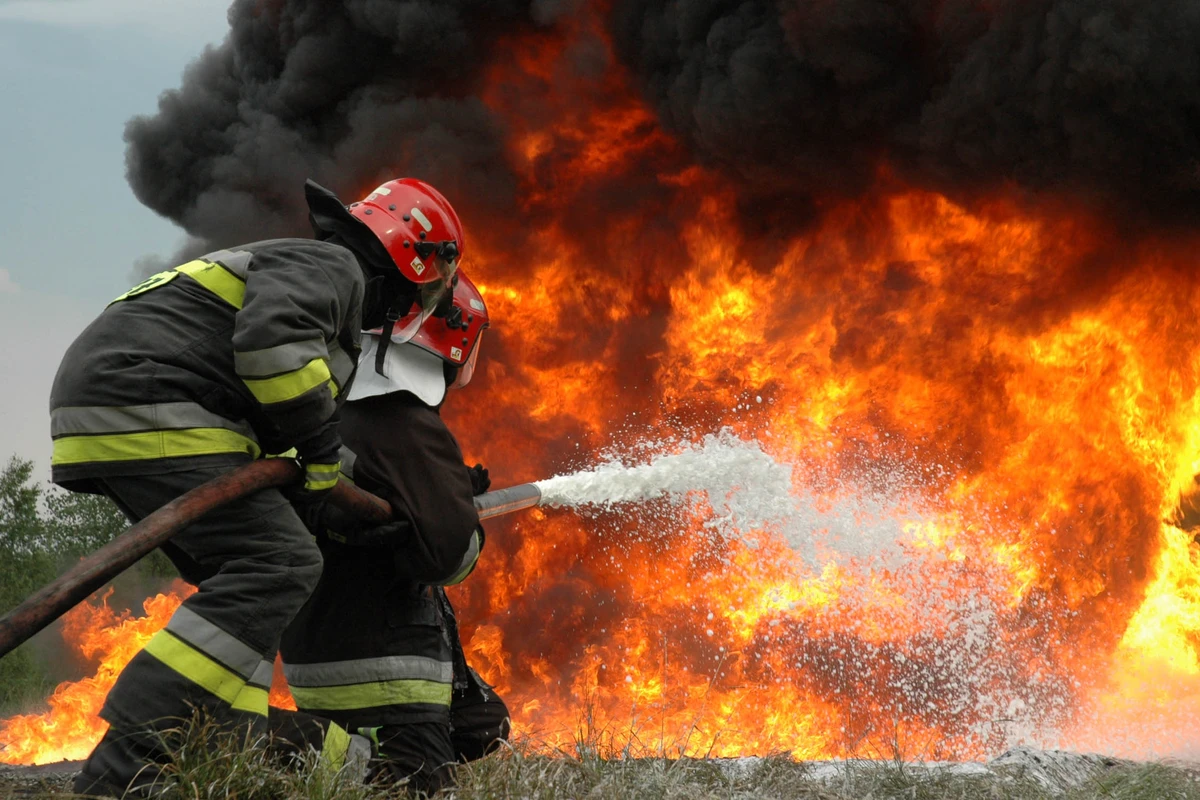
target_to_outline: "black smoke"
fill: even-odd
[[[966,196],[1005,187],[1090,203],[1124,217],[1192,217],[1200,205],[1200,4],[1174,0],[615,0],[604,18],[616,55],[669,130],[678,136],[693,158],[722,170],[740,185],[744,216],[765,231],[805,223],[828,197],[858,197],[885,174],[916,185]],[[129,180],[141,202],[185,228],[195,249],[305,231],[301,186],[309,176],[347,196],[400,173],[418,175],[438,185],[469,218],[507,212],[522,189],[505,156],[506,125],[478,96],[483,68],[495,59],[512,58],[496,45],[512,30],[562,36],[557,24],[583,12],[580,0],[236,0],[229,11],[230,32],[223,44],[207,49],[185,74],[181,88],[164,93],[156,115],[133,119],[126,130]],[[540,113],[530,97],[528,116]]]
[[[1067,195],[1123,213],[1194,213],[1200,204],[1200,5],[1182,0],[796,0],[617,0],[611,16],[615,45],[668,127],[684,138],[703,161],[722,166],[768,205],[817,192],[855,196],[887,169],[916,184],[948,191],[971,192],[1008,186]]]
[[[300,0],[235,0],[229,11],[230,33],[221,45],[208,48],[185,72],[181,88],[162,94],[156,115],[132,119],[126,128],[128,178],[137,197],[148,207],[180,224],[193,239],[190,249],[305,232],[302,185],[310,177],[345,195],[365,191],[381,180],[405,174],[420,175],[465,207],[501,207],[510,202],[515,184],[503,158],[503,125],[475,95],[480,67],[494,57],[488,43],[516,26],[550,24],[572,4],[563,0],[349,0],[341,3]]]

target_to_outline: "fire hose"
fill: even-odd
[[[182,495],[143,519],[29,597],[0,620],[0,658],[6,655],[137,561],[209,511],[260,490],[285,486],[301,479],[301,468],[291,459],[265,459],[237,468]],[[387,501],[341,480],[332,491],[329,502],[366,522],[380,524],[391,520],[392,510]],[[482,520],[538,505],[542,493],[535,484],[522,484],[477,496],[474,502]]]

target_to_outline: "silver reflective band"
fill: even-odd
[[[121,407],[62,407],[51,411],[51,437],[80,434],[121,433],[141,431],[198,428],[224,428],[256,441],[253,430],[249,425],[232,421],[211,412],[196,403],[185,402]]]
[[[304,367],[315,358],[328,358],[328,352],[324,341],[320,339],[289,343],[253,351],[234,353],[235,370],[240,377],[266,377],[295,371]]]
[[[469,572],[471,567],[475,564],[480,552],[480,542],[478,530],[473,532],[467,551],[452,575],[447,579],[451,584],[459,582],[464,579]]]
[[[284,674],[289,684],[299,687],[341,686],[381,681],[406,680],[422,680],[450,684],[453,679],[453,664],[422,656],[390,656],[377,658],[300,665],[284,663]]]
[[[262,655],[209,621],[184,606],[180,606],[168,622],[166,629],[193,647],[221,663],[244,678],[248,679],[255,675],[263,660]]]
[[[341,464],[340,469],[341,474],[353,481],[354,475],[354,467],[357,457],[355,453],[343,444],[339,451],[339,456]]]
[[[336,343],[329,344],[328,357],[328,366],[331,374],[339,386],[344,388],[355,368],[357,362],[352,358]]]
[[[253,255],[248,251],[240,251],[220,250],[201,256],[202,260],[218,263],[232,273],[236,275],[244,281],[248,272],[248,267]]]
[[[263,688],[270,689],[273,677],[274,668],[273,661],[262,660],[246,683]]]

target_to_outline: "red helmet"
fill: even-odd
[[[460,369],[453,387],[460,388],[468,384],[473,376],[480,348],[482,331],[490,325],[487,309],[480,292],[464,273],[458,272],[454,279],[453,299],[448,312],[430,317],[423,322],[409,343],[440,357],[446,362]],[[397,323],[398,328],[404,327],[410,317],[418,313],[415,309]]]
[[[444,196],[429,184],[414,178],[401,178],[382,183],[362,200],[349,206],[350,213],[368,227],[382,243],[403,276],[419,286],[421,292],[416,307],[423,312],[406,326],[398,322],[393,339],[407,342],[452,287],[452,280],[463,253],[463,229],[458,216]]]

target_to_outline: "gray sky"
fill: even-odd
[[[0,0],[0,317],[0,371],[7,388],[0,397],[0,461],[14,453],[37,462],[38,477],[48,478],[50,449],[47,408],[50,383],[65,348],[107,302],[130,286],[134,261],[149,254],[168,254],[184,238],[181,231],[139,204],[125,182],[123,125],[131,116],[154,112],[159,93],[178,86],[183,69],[207,44],[220,42],[228,28],[225,12],[231,0]]]

